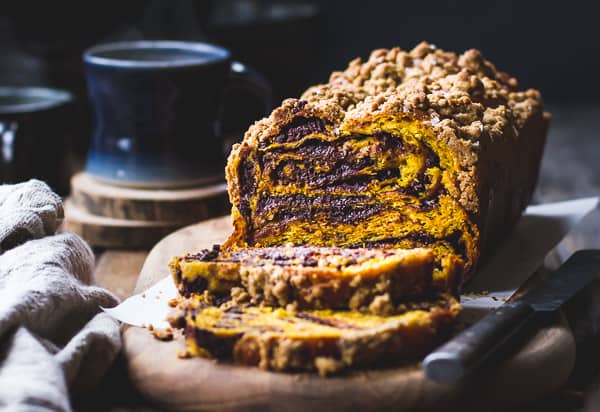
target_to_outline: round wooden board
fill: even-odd
[[[477,381],[461,386],[440,385],[427,380],[418,364],[379,370],[356,372],[342,376],[324,378],[309,374],[290,374],[269,372],[254,368],[231,365],[201,358],[179,359],[176,354],[184,348],[183,338],[179,337],[171,342],[161,342],[152,337],[147,330],[135,327],[123,328],[124,350],[131,380],[142,395],[159,406],[173,410],[190,411],[227,411],[274,410],[296,411],[313,410],[346,410],[363,411],[392,409],[398,411],[448,410],[454,407],[466,411],[488,410],[490,405],[500,409],[534,400],[547,394],[564,384],[573,367],[575,359],[575,345],[573,336],[563,317],[558,315],[555,323],[532,332],[527,341],[496,370],[478,377]],[[152,249],[142,269],[135,292],[141,292],[167,275],[166,264],[172,256],[222,243],[231,231],[230,217],[226,216],[184,228],[166,237]]]
[[[71,197],[73,204],[93,215],[125,220],[142,221],[175,222],[184,225],[229,213],[230,207],[227,195],[227,186],[222,176],[215,177],[218,182],[199,187],[176,189],[146,189],[122,187],[109,184],[98,180],[83,172],[73,176],[71,180]]]

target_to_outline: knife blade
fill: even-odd
[[[579,292],[595,280],[600,278],[600,250],[582,250],[575,253],[556,271],[552,273],[537,286],[527,292],[517,300],[508,301],[463,331],[451,340],[427,356],[423,362],[424,374],[432,380],[445,383],[454,383],[460,381],[473,374],[487,363],[520,332],[526,329],[539,319],[557,310]]]

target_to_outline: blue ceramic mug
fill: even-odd
[[[86,171],[96,178],[114,184],[135,187],[163,188],[199,185],[222,179],[225,159],[220,129],[221,101],[225,91],[232,87],[245,87],[261,97],[266,109],[270,108],[270,90],[266,81],[241,63],[232,61],[228,49],[205,43],[173,41],[136,41],[98,45],[86,51],[83,56],[94,121],[91,146],[87,158]]]

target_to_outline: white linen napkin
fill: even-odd
[[[110,292],[91,285],[94,256],[87,244],[79,237],[70,233],[55,234],[63,218],[62,200],[40,181],[32,181],[14,185],[0,185],[0,409],[15,411],[71,411],[69,394],[93,387],[107,370],[120,349],[121,343],[118,322],[100,311],[100,307],[113,306],[119,302]]]

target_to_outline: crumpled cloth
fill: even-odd
[[[71,411],[70,395],[94,387],[110,366],[122,346],[118,322],[101,312],[100,306],[109,307],[117,304],[117,298],[106,290],[91,285],[94,256],[88,245],[79,237],[71,233],[56,234],[64,213],[61,199],[43,182],[33,180],[13,185],[0,185],[0,410],[21,411]]]

